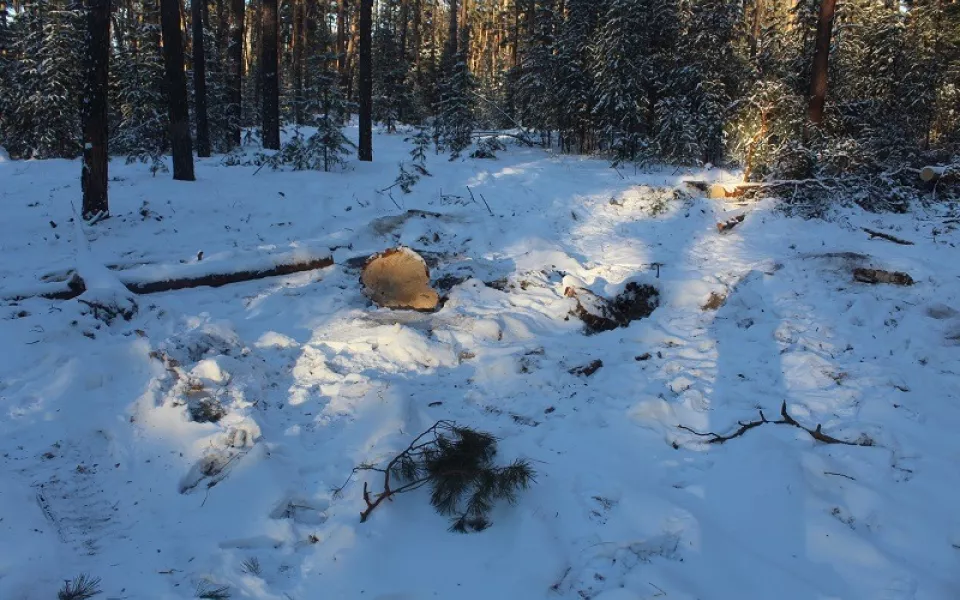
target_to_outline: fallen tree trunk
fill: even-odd
[[[282,255],[282,260],[261,259],[253,264],[239,265],[240,269],[218,271],[202,263],[168,266],[152,265],[139,269],[132,269],[118,274],[117,278],[128,291],[139,295],[201,287],[218,287],[230,284],[292,274],[324,268],[334,264],[330,255],[297,257],[292,255]],[[75,273],[65,284],[39,286],[35,289],[9,295],[4,299],[15,301],[33,297],[61,300],[75,299],[87,290],[87,285],[81,275]]]

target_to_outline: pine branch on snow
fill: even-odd
[[[88,600],[101,593],[100,584],[101,581],[99,577],[91,577],[85,573],[77,576],[72,580],[65,581],[63,587],[58,591],[57,600]]]
[[[390,460],[384,467],[368,464],[359,465],[354,471],[372,471],[384,474],[383,489],[379,492],[371,492],[368,483],[364,484],[363,497],[367,507],[361,514],[361,522],[365,522],[373,511],[385,500],[391,500],[396,495],[429,485],[431,505],[441,514],[452,518],[451,531],[463,533],[483,530],[490,526],[489,513],[499,499],[512,504],[517,501],[519,492],[527,488],[535,479],[535,473],[527,461],[520,459],[505,467],[494,466],[493,461],[497,453],[497,439],[489,433],[481,432],[446,421],[439,421],[411,441],[407,448]]]

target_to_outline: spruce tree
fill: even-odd
[[[519,119],[523,125],[540,132],[543,137],[548,139],[553,130],[557,128],[559,106],[557,85],[558,69],[556,36],[560,21],[555,0],[536,0],[527,8],[527,26],[524,31],[524,37],[517,42],[522,50],[522,58],[514,69],[512,78],[515,82],[513,99]]]
[[[651,134],[647,127],[651,110],[649,89],[657,83],[649,30],[651,8],[647,0],[611,0],[598,31],[592,50],[592,61],[596,64],[595,75],[597,101],[594,107],[594,114],[603,136],[611,148],[617,160],[632,160],[638,156]]]
[[[11,29],[13,59],[6,76],[11,85],[4,93],[4,106],[0,138],[11,156],[27,158],[73,158],[80,154],[82,136],[81,132],[80,97],[83,86],[83,70],[87,22],[83,11],[64,0],[37,0],[24,7]]]
[[[594,127],[593,110],[596,101],[595,94],[594,74],[590,58],[590,46],[593,41],[603,3],[592,0],[566,0],[566,15],[558,35],[556,56],[557,66],[556,96],[558,100],[558,126],[562,150],[570,152],[591,152],[596,149],[597,135]]]
[[[399,10],[401,4],[400,0],[388,0],[382,3],[376,30],[373,35],[373,60],[377,67],[373,75],[373,120],[382,123],[391,132],[396,130],[396,125],[405,117],[412,115],[412,94],[409,86],[412,80],[409,76],[410,69],[403,44],[402,32],[403,24],[399,21],[403,11]]]
[[[447,78],[440,86],[440,100],[438,104],[434,135],[438,143],[438,148],[449,151],[451,160],[459,158],[462,152],[471,145],[476,122],[476,101],[475,97],[477,85],[468,65],[469,28],[464,28],[458,37],[462,46],[455,56],[454,61],[448,72]]]
[[[111,106],[116,117],[110,144],[112,152],[127,157],[128,162],[137,161],[149,163],[154,172],[167,170],[162,157],[170,150],[169,135],[168,99],[163,87],[165,75],[161,45],[160,11],[159,0],[139,0],[133,4],[137,19],[128,32],[124,51],[113,54],[111,69],[112,89]]]

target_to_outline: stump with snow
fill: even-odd
[[[438,293],[430,286],[429,269],[423,258],[411,249],[404,247],[397,247],[371,256],[367,261],[361,273],[360,281],[365,294],[380,307],[395,309],[409,309],[423,311],[435,311],[439,302]]]

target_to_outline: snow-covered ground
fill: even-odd
[[[227,586],[233,598],[314,600],[539,599],[783,599],[944,600],[960,597],[960,509],[960,236],[935,208],[900,216],[839,212],[826,222],[786,218],[767,202],[738,207],[682,194],[684,178],[725,178],[720,171],[616,171],[599,161],[512,147],[496,160],[428,161],[432,173],[407,194],[382,195],[409,149],[401,135],[375,137],[375,164],[352,163],[349,173],[281,172],[222,166],[220,157],[198,161],[196,183],[175,182],[140,165],[111,164],[111,219],[86,229],[93,255],[102,265],[139,266],[132,276],[249,264],[278,253],[333,251],[334,265],[322,270],[232,285],[140,296],[137,316],[105,326],[79,302],[30,299],[0,306],[0,599],[52,599],[64,580],[84,572],[102,579],[103,598],[175,599],[196,597],[198,588]],[[355,465],[387,459],[440,418],[497,434],[502,461],[526,457],[537,470],[536,482],[514,506],[497,506],[490,530],[468,535],[451,533],[422,490],[382,505],[361,525],[362,475],[335,495]],[[80,205],[77,161],[1,162],[0,167],[0,298],[57,284],[77,262],[71,202]],[[359,290],[356,258],[401,243],[424,252],[450,291],[444,307],[433,315],[372,308]],[[563,288],[573,280],[610,297],[631,281],[651,283],[661,290],[661,306],[647,319],[604,334],[584,335]],[[720,446],[681,428],[727,434],[763,414],[776,419],[783,401],[798,423],[844,440],[874,440],[874,446],[822,444],[798,428],[764,424]],[[856,265],[908,271],[917,282],[911,287],[854,283],[850,270]],[[196,423],[189,415],[202,403],[225,409],[219,422]],[[917,242],[909,247],[867,237],[863,225]],[[715,225],[736,211],[748,213],[743,224],[721,235]],[[588,378],[568,372],[597,359],[604,365]],[[703,309],[713,292],[728,299],[717,309]]]

